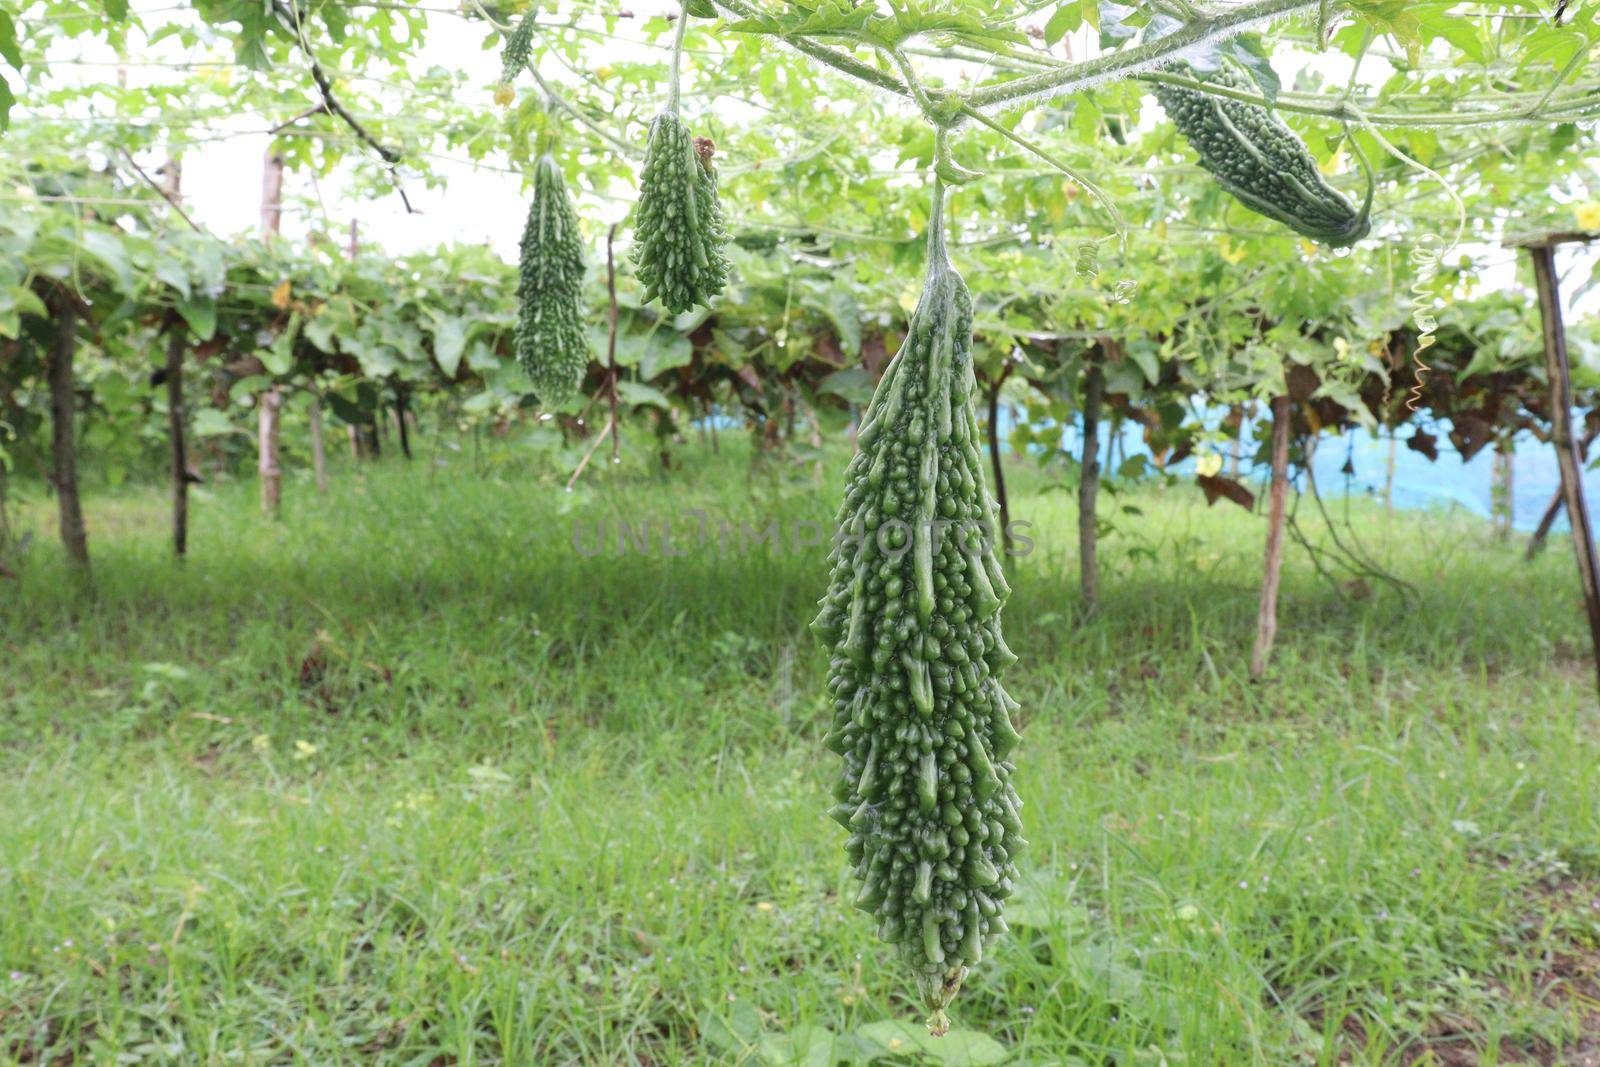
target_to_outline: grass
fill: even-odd
[[[20,581],[0,588],[0,1062],[115,1064],[611,1064],[985,1062],[1078,1065],[1582,1063],[1594,1051],[1600,909],[1600,732],[1570,558],[1561,544],[1530,567],[1475,519],[1353,508],[1366,547],[1417,589],[1409,600],[1381,583],[1345,596],[1291,546],[1276,666],[1261,684],[1244,677],[1258,586],[1261,519],[1178,487],[1109,500],[1103,606],[1087,617],[1078,606],[1070,496],[1019,469],[1012,512],[1034,523],[1035,552],[1017,564],[1006,633],[1021,659],[1007,679],[1024,708],[1017,783],[1032,844],[1012,928],[952,1008],[959,1035],[925,1052],[899,963],[854,910],[839,828],[824,816],[837,759],[822,748],[824,658],[805,630],[824,579],[823,548],[741,551],[737,525],[830,520],[836,486],[751,469],[737,449],[687,456],[682,472],[596,471],[577,494],[516,466],[481,474],[460,457],[341,470],[329,498],[293,482],[281,522],[259,518],[252,483],[214,485],[196,500],[190,562],[168,560],[162,489],[124,489],[90,497],[93,589],[79,589],[61,568],[42,499],[25,500],[22,522],[37,533]],[[680,556],[588,550],[599,521],[670,520]],[[711,543],[694,546],[695,508],[709,515]]]

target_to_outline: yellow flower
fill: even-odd
[[[1246,249],[1241,245],[1237,246],[1227,239],[1223,239],[1220,244],[1219,253],[1224,260],[1231,265],[1237,265],[1246,257]]]
[[[267,752],[271,747],[271,739],[269,734],[263,733],[253,737],[251,743],[252,749],[257,752]]]
[[[1600,200],[1591,200],[1577,206],[1575,210],[1578,226],[1585,231],[1600,230]]]
[[[1202,453],[1197,457],[1196,470],[1199,475],[1208,477],[1217,475],[1222,468],[1223,461],[1221,455],[1214,452],[1207,451]]]
[[[296,739],[295,744],[296,751],[294,758],[298,760],[302,760],[307,759],[314,755],[318,750],[316,746],[302,739]]]
[[[516,98],[515,88],[508,83],[500,83],[495,86],[493,97],[496,104],[502,107],[506,107],[512,104]]]

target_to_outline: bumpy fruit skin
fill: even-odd
[[[1245,102],[1224,99],[1189,89],[1157,83],[1156,94],[1163,109],[1197,153],[1202,166],[1246,207],[1288,226],[1308,238],[1336,247],[1348,246],[1366,236],[1370,229],[1370,202],[1358,209],[1352,201],[1324,181],[1313,156],[1295,133],[1266,108]],[[1245,75],[1226,66],[1214,73],[1198,74],[1185,67],[1182,72],[1212,83],[1239,89],[1253,88],[1253,82]]]
[[[581,383],[590,358],[589,342],[580,319],[580,297],[584,272],[583,249],[576,215],[559,166],[551,155],[545,153],[536,165],[534,193],[522,239],[518,290],[519,316],[514,338],[517,356],[532,382],[537,398],[547,406],[559,405],[572,396]]]
[[[537,24],[534,11],[530,11],[507,35],[502,52],[502,71],[499,81],[501,85],[509,85],[526,66],[530,60],[533,34]]]
[[[944,256],[941,211],[934,211],[925,284],[905,341],[876,390],[858,436],[859,451],[849,464],[829,587],[812,629],[832,651],[828,686],[835,714],[825,744],[844,758],[831,815],[851,832],[845,851],[862,885],[854,905],[876,916],[879,938],[897,945],[912,970],[935,1033],[948,1026],[943,1010],[992,940],[1007,929],[1001,909],[1016,880],[1015,856],[1025,846],[1009,756],[1019,739],[1009,716],[1016,706],[996,676],[1015,659],[1001,635],[1000,610],[1009,590],[994,552],[995,516],[979,451],[971,350],[972,305],[968,288]]]
[[[725,287],[729,268],[724,249],[727,235],[711,158],[715,148],[709,140],[692,138],[677,114],[665,110],[652,121],[642,174],[634,259],[638,276],[645,286],[645,303],[659,296],[667,310],[677,315],[697,304],[705,305]]]

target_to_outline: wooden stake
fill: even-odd
[[[75,429],[76,401],[74,386],[74,359],[79,318],[78,309],[69,294],[52,301],[57,331],[56,342],[48,361],[48,377],[52,423],[52,477],[57,497],[60,534],[69,564],[81,571],[88,571],[89,565],[87,539],[78,487]]]
[[[394,387],[394,402],[393,406],[398,432],[398,437],[402,453],[406,461],[410,462],[412,458],[407,420],[409,411],[406,392],[403,386],[397,383]]]
[[[1384,492],[1384,505],[1386,513],[1392,513],[1393,501],[1393,488],[1397,463],[1397,430],[1391,426],[1389,437],[1385,485]]]
[[[620,463],[620,432],[618,424],[618,372],[616,364],[616,350],[618,330],[619,308],[616,292],[613,246],[617,225],[613,224],[608,231],[606,248],[607,252],[607,281],[609,304],[608,347],[608,375],[607,379],[609,399],[613,464]]]
[[[1558,485],[1526,547],[1525,560],[1532,562],[1543,548],[1550,530],[1566,504],[1562,487]],[[1578,443],[1579,466],[1584,468],[1587,463],[1587,455],[1589,447],[1593,442],[1595,434],[1591,432],[1586,434]]]
[[[1569,518],[1596,663],[1597,686],[1600,686],[1600,578],[1600,563],[1597,559],[1590,516],[1587,510],[1582,479],[1582,463],[1571,425],[1572,397],[1569,366],[1552,243],[1529,247],[1535,274],[1543,326],[1551,409],[1551,439],[1557,454],[1563,494]]]
[[[314,473],[316,489],[321,494],[328,493],[328,485],[321,401],[319,393],[312,392],[309,410],[309,419]]]
[[[262,512],[275,517],[280,510],[282,489],[281,470],[279,465],[278,446],[279,429],[283,396],[279,387],[273,385],[259,396],[258,470],[260,478]]]
[[[281,233],[282,206],[281,199],[284,171],[284,156],[269,149],[263,160],[263,170],[260,224],[264,240]]]
[[[1099,589],[1097,550],[1097,499],[1100,479],[1099,448],[1099,424],[1104,388],[1104,372],[1099,362],[1091,362],[1086,370],[1083,411],[1083,444],[1078,499],[1079,511],[1080,591],[1086,606],[1091,611],[1097,606]],[[1100,354],[1106,354],[1107,342],[1101,341]]]
[[[187,540],[188,492],[189,481],[185,434],[185,416],[183,390],[183,359],[186,346],[186,323],[175,314],[169,313],[167,324],[167,340],[165,380],[167,394],[172,488],[172,528],[174,553],[179,560],[186,558]]]
[[[1288,482],[1287,473],[1291,410],[1289,396],[1277,396],[1271,400],[1272,430],[1271,478],[1269,497],[1268,526],[1265,554],[1265,571],[1258,611],[1257,632],[1249,667],[1250,677],[1260,679],[1265,673],[1277,632],[1277,609],[1283,549],[1283,540]]]
[[[1491,507],[1495,535],[1498,540],[1505,541],[1509,539],[1512,530],[1514,501],[1513,470],[1510,438],[1507,436],[1497,443],[1492,462]]]
[[[281,502],[281,471],[278,455],[278,436],[283,398],[279,386],[273,385],[258,396],[258,465],[262,510],[270,516],[278,515]],[[281,199],[284,170],[284,157],[269,147],[263,159],[263,170],[260,221],[263,242],[269,242],[281,232]]]

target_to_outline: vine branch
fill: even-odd
[[[312,78],[322,98],[324,111],[342,121],[387,164],[391,178],[408,214],[416,213],[399,178],[397,167],[402,158],[401,151],[382,143],[344,106],[335,93],[331,82],[305,35],[296,12],[288,7],[283,0],[271,0],[273,10],[280,20],[292,28],[296,44],[307,60]]]

